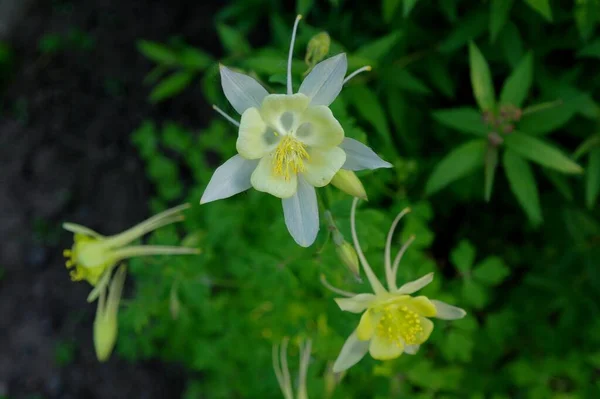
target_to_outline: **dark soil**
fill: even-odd
[[[13,28],[10,42],[16,53],[16,63],[8,86],[0,95],[3,104],[0,116],[0,397],[21,398],[177,398],[185,388],[185,374],[180,367],[159,362],[129,363],[115,355],[107,364],[98,364],[93,349],[91,329],[96,307],[85,302],[90,287],[84,282],[72,283],[65,268],[61,249],[70,246],[72,237],[59,227],[62,221],[78,222],[106,234],[115,233],[147,217],[147,201],[153,190],[145,179],[143,166],[129,140],[130,134],[144,119],[173,120],[195,128],[205,126],[208,109],[198,88],[191,87],[181,96],[158,107],[147,102],[148,89],[141,82],[152,65],[135,50],[135,41],[142,38],[162,41],[179,34],[189,43],[207,48],[214,39],[212,16],[219,5],[201,1],[103,0],[70,2],[37,1]],[[80,48],[67,48],[44,55],[38,49],[40,41],[47,34],[69,35],[74,29],[83,32],[88,43]]]

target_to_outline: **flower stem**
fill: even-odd
[[[301,19],[302,19],[302,15],[298,15],[296,18],[293,29],[288,57],[287,74],[287,94],[289,95],[293,94],[292,79],[292,64],[293,50],[297,31],[298,25]]]

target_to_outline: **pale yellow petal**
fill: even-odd
[[[356,331],[358,339],[363,341],[371,339],[374,333],[377,320],[376,319],[374,314],[372,310],[368,309],[362,315],[358,326]]]
[[[335,174],[338,172],[345,161],[346,155],[344,151],[338,147],[334,147],[326,150],[325,149],[313,148],[309,150],[309,159],[305,163],[305,169],[303,175],[307,182],[316,187],[322,187],[330,183]]]
[[[269,154],[260,160],[257,167],[252,174],[251,179],[251,183],[254,188],[259,191],[268,193],[280,198],[288,198],[294,195],[297,189],[297,174],[291,174],[287,180],[284,176],[276,175],[274,174],[273,165],[273,155]]]
[[[337,303],[341,310],[346,311],[353,313],[360,313],[366,310],[375,299],[375,295],[371,294],[358,294],[353,297],[349,298],[334,298],[335,302]]]
[[[428,317],[432,317],[436,316],[437,311],[434,305],[427,297],[423,296],[419,296],[417,297],[411,298],[408,305],[410,308],[421,316]]]
[[[237,151],[243,158],[251,160],[261,158],[273,150],[278,143],[279,139],[263,120],[257,108],[248,108],[242,115],[240,123],[238,138],[236,144]]]
[[[325,106],[317,106],[315,107],[309,107],[302,115],[300,124],[296,132],[296,137],[309,147],[314,147],[329,148],[337,146],[342,143],[344,136],[344,131],[341,125],[335,118],[329,108]]]
[[[260,110],[261,115],[264,121],[277,131],[283,134],[287,134],[293,127],[299,126],[300,118],[307,108],[310,102],[309,98],[303,94],[298,93],[293,95],[275,94],[269,95],[264,98]]]
[[[370,355],[375,359],[380,360],[389,360],[394,359],[398,357],[403,353],[404,347],[403,343],[399,340],[392,342],[378,335],[374,335],[370,342],[369,351]]]
[[[421,326],[424,330],[417,336],[416,340],[416,344],[421,344],[425,342],[430,336],[433,330],[434,326],[433,322],[425,317],[421,317],[420,322],[421,322]]]

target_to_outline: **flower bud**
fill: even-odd
[[[340,245],[336,245],[336,251],[340,259],[348,268],[357,279],[361,278],[360,277],[360,269],[358,257],[356,252],[353,246],[349,242],[345,241]]]
[[[97,359],[101,362],[107,361],[112,353],[116,342],[118,331],[118,319],[117,319],[119,304],[126,276],[126,270],[125,266],[120,266],[113,278],[108,289],[108,298],[107,295],[107,289],[102,290],[99,295],[98,304],[96,315],[94,322],[94,343]]]
[[[340,169],[334,176],[332,180],[331,179],[331,184],[341,190],[348,194],[361,199],[367,200],[367,195],[363,185],[354,172],[348,170]]]
[[[327,32],[321,32],[311,38],[308,44],[305,59],[306,64],[311,68],[315,66],[319,62],[328,54],[331,42],[330,37]]]

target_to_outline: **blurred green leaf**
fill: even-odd
[[[488,133],[488,129],[483,122],[481,113],[474,108],[462,107],[463,108],[458,108],[438,110],[433,112],[432,115],[438,122],[446,126],[457,130],[461,132],[471,133],[482,137]]]
[[[371,60],[372,60],[375,65],[383,58],[387,55],[390,54],[393,48],[402,36],[401,31],[394,31],[359,48],[355,53],[356,56]]]
[[[521,61],[517,67],[507,79],[505,82],[500,95],[500,104],[511,104],[519,108],[520,108],[526,98],[531,86],[533,78],[533,57],[530,51]]]
[[[512,7],[514,0],[491,0],[490,7],[490,36],[491,42],[495,42],[496,39],[499,33],[504,26],[509,16],[510,11]]]
[[[140,127],[133,132],[131,136],[131,140],[143,158],[147,160],[155,154],[157,150],[157,132],[154,124],[150,121],[144,121]]]
[[[388,144],[391,143],[391,136],[386,117],[383,111],[383,108],[377,96],[367,87],[367,86],[362,85],[358,86],[351,86],[345,89],[345,96],[356,109],[361,116],[373,126],[383,142]]]
[[[586,181],[586,203],[587,207],[591,210],[596,206],[598,195],[600,192],[600,147],[596,147],[591,149],[589,153],[589,161],[587,170]]]
[[[407,17],[410,13],[416,4],[418,0],[403,0],[403,13],[404,17]]]
[[[454,80],[452,76],[450,75],[449,66],[441,62],[439,58],[435,59],[432,58],[427,64],[426,70],[428,74],[432,84],[447,97],[452,98],[455,96],[456,85]]]
[[[498,148],[488,143],[484,164],[485,179],[484,186],[484,198],[487,203],[490,200],[493,188],[498,161]]]
[[[574,14],[575,21],[581,37],[583,40],[587,40],[591,37],[596,26],[600,18],[600,8],[597,0],[578,0],[575,5]]]
[[[176,95],[183,91],[191,82],[194,76],[192,72],[182,71],[180,72],[176,72],[161,81],[152,91],[150,95],[150,102],[156,103]]]
[[[535,135],[547,134],[558,129],[567,123],[575,114],[575,109],[569,104],[561,104],[533,112],[526,112],[529,110],[526,108],[522,117],[518,125],[519,130]]]
[[[475,261],[476,251],[474,247],[470,242],[466,240],[461,240],[458,246],[454,248],[450,254],[450,260],[455,267],[463,274],[468,274],[472,267]]]
[[[504,144],[510,149],[524,158],[528,159],[541,165],[558,171],[563,173],[574,174],[582,173],[583,169],[576,163],[556,148],[535,137],[516,132],[514,132],[504,137]]]
[[[477,47],[474,42],[470,42],[469,47],[469,59],[471,82],[473,90],[474,96],[480,109],[483,111],[493,110],[495,106],[495,92],[488,64],[483,55]]]
[[[441,42],[437,49],[443,53],[452,53],[468,43],[469,41],[474,40],[486,32],[488,27],[489,13],[482,10],[472,12],[461,20],[461,23],[455,25],[455,29]]]
[[[382,16],[384,21],[389,24],[392,21],[396,11],[399,5],[402,0],[383,0],[382,5]]]
[[[427,86],[418,78],[405,69],[391,66],[391,67],[383,68],[381,72],[381,78],[393,85],[401,89],[419,94],[430,94],[431,92]]]
[[[38,48],[41,53],[46,54],[50,54],[55,53],[63,49],[64,42],[60,35],[56,34],[45,34],[40,40],[38,44]]]
[[[566,176],[554,170],[549,169],[545,168],[542,168],[542,172],[560,193],[569,201],[573,201],[573,193],[569,184],[569,182]]]
[[[510,271],[501,258],[495,257],[488,257],[476,266],[472,272],[472,276],[479,281],[487,285],[491,285],[491,286],[500,284],[504,279],[510,275]]]
[[[296,13],[303,16],[303,17],[307,17],[306,16],[312,8],[314,4],[314,0],[298,0],[296,3]]]
[[[520,63],[525,53],[523,41],[517,25],[513,22],[509,21],[501,32],[499,39],[499,44],[501,47],[503,56],[514,69]]]
[[[600,58],[600,39],[596,39],[590,43],[578,52],[577,55],[579,57],[585,57]]]
[[[537,185],[530,167],[526,161],[510,149],[504,152],[503,164],[509,184],[513,193],[533,224],[538,226],[542,221],[542,216],[538,193]]]
[[[435,193],[454,181],[460,179],[478,168],[483,166],[486,148],[486,142],[483,140],[474,140],[463,144],[456,148],[437,164],[434,170],[427,181],[425,190],[427,196]]]
[[[551,9],[549,0],[526,0],[524,1],[528,4],[536,11],[549,21],[552,21],[552,11]]]
[[[241,32],[224,24],[219,24],[217,27],[217,31],[221,42],[224,47],[228,52],[239,55],[244,55],[250,53],[251,47],[246,38]]]
[[[177,64],[178,59],[176,53],[170,48],[162,44],[154,42],[143,40],[139,40],[137,43],[137,47],[140,52],[147,58],[158,63],[171,66]]]
[[[178,55],[178,61],[183,67],[192,69],[197,70],[204,70],[214,63],[214,61],[211,56],[201,50],[191,47],[185,47]]]
[[[484,286],[471,279],[465,279],[463,282],[462,291],[463,297],[467,304],[479,309],[483,308],[486,304],[488,300],[488,295],[486,291]]]

